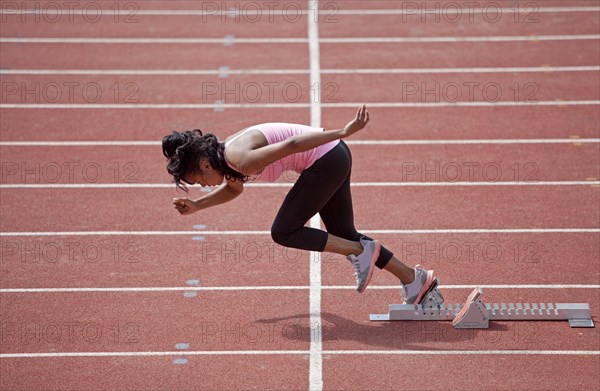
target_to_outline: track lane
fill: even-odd
[[[207,288],[234,287],[302,286],[308,289],[308,270],[303,267],[308,256],[307,251],[283,247],[273,242],[269,234],[236,236],[226,235],[206,235],[202,241],[194,240],[192,236],[171,236],[143,237],[139,236],[39,237],[4,237],[0,240],[2,280],[0,284],[1,289],[58,288],[149,288],[194,287]],[[411,267],[417,264],[435,270],[443,285],[523,285],[540,284],[597,285],[600,280],[600,271],[595,266],[600,255],[600,233],[508,233],[430,234],[371,234],[399,258]],[[322,285],[354,287],[355,282],[353,270],[345,257],[331,253],[322,253]],[[387,272],[377,270],[373,276],[370,287],[398,285],[397,279]],[[478,271],[485,273],[483,279]]]
[[[243,37],[262,38],[304,38],[306,34],[307,15],[301,15],[299,10],[293,9],[286,15],[252,15],[248,12],[242,12],[236,17],[223,17],[216,15],[192,15],[188,16],[172,15],[147,15],[128,11],[116,16],[113,10],[97,11],[93,8],[84,15],[76,14],[69,15],[68,9],[64,9],[60,16],[44,11],[37,19],[35,15],[3,15],[3,37],[67,37],[90,38],[100,37],[107,38],[223,38],[229,35],[239,38]],[[220,7],[220,3],[208,3],[208,6]],[[587,30],[583,25],[581,31]]]
[[[108,45],[91,44],[74,46],[70,44],[29,44],[25,46],[21,44],[1,43],[0,48],[3,53],[0,63],[3,68],[12,69],[136,69],[142,68],[147,69],[217,69],[223,65],[231,68],[258,69],[306,69],[308,65],[308,56],[298,55],[298,48],[294,45],[273,43],[268,45],[270,50],[265,50],[265,44],[249,44],[230,46],[210,44],[177,45],[165,44],[140,45],[136,44]],[[32,60],[31,56],[44,57],[44,66]],[[272,56],[271,49],[281,55]]]
[[[68,9],[63,9],[59,15],[44,10],[38,15],[27,14],[3,16],[4,37],[99,37],[139,37],[222,38],[227,35],[238,37],[266,38],[276,37],[305,38],[305,27],[309,18],[315,18],[314,12],[303,16],[298,6],[275,10],[274,14],[268,15],[264,4],[257,3],[253,8],[241,7],[237,15],[224,16],[216,15],[169,15],[167,20],[164,15],[149,15],[131,10],[115,16],[115,11],[110,9],[99,10],[95,8],[85,12],[85,16],[76,13],[70,14]],[[404,15],[350,15],[337,12],[333,9],[323,11],[318,18],[320,38],[335,37],[377,36],[428,36],[433,29],[436,35],[451,36],[508,35],[592,34],[598,33],[598,12],[541,12],[534,10],[499,9],[498,5],[485,9],[468,8],[459,12],[441,10],[436,16],[418,11],[425,8],[412,3],[413,8],[418,10]],[[220,3],[209,3],[212,9],[227,11]]]
[[[158,0],[151,3],[143,3],[139,4],[139,10],[152,9],[174,9],[179,10],[184,9],[193,9],[202,10],[198,3],[190,0]],[[395,0],[374,0],[366,4],[353,3],[351,2],[342,8],[340,4],[340,9],[388,9],[393,8],[399,9],[402,7],[391,7],[398,4]],[[597,3],[592,0],[539,0],[535,3],[541,6],[546,6],[553,5],[558,7],[579,6],[592,6]],[[302,9],[308,9],[307,4],[289,0],[280,1],[279,5],[281,10],[285,6],[293,6]],[[441,1],[428,0],[421,3],[427,6],[432,6],[439,2],[442,5],[455,3],[447,0]],[[220,3],[225,7],[234,6],[238,2],[235,0],[226,0]],[[491,0],[483,0],[476,3],[479,6],[483,6],[496,3]],[[86,5],[93,2],[89,0],[80,2],[83,8]],[[22,2],[31,7],[34,2],[30,0]]]
[[[381,139],[379,140],[398,139],[403,140],[418,139],[516,139],[539,138],[568,138],[573,136],[583,138],[589,137],[596,138],[600,135],[600,131],[594,119],[600,114],[600,105],[560,106],[551,107],[534,106],[510,107],[470,107],[465,109],[453,107],[415,108],[369,108],[370,122],[365,130],[356,134],[355,140]],[[356,110],[349,108],[323,108],[323,126],[332,129],[355,115]]]
[[[435,271],[442,285],[554,285],[569,284],[598,285],[600,281],[600,271],[597,266],[597,260],[600,254],[600,233],[506,233],[430,234],[374,234],[370,235],[391,251],[400,260],[410,266],[420,264],[424,267]],[[324,286],[354,286],[355,281],[350,264],[342,255],[328,254],[324,256],[322,282]],[[376,269],[370,284],[372,288],[379,286],[393,286],[398,284],[397,278],[386,271]],[[583,290],[592,294],[594,290]]]
[[[274,110],[244,109],[226,109],[222,112],[217,112],[212,109],[126,109],[0,109],[0,114],[3,118],[0,138],[4,141],[56,141],[135,140],[160,142],[163,136],[174,130],[185,130],[198,128],[224,138],[250,125],[265,122],[286,122],[310,124],[309,112],[303,108],[287,108]],[[369,126],[348,140],[407,140],[514,139],[565,138],[573,137],[588,138],[600,138],[600,130],[596,120],[600,115],[600,105],[559,106],[470,107],[384,108],[368,108],[370,115]],[[326,129],[340,129],[357,113],[355,108],[328,108],[322,109],[323,125]],[[489,120],[490,116],[494,116],[494,121]]]
[[[248,43],[229,46],[214,44],[175,45],[165,44],[125,44],[115,45],[95,44],[77,45],[56,43],[51,45],[34,43],[23,44],[11,43],[0,43],[3,54],[0,64],[5,69],[206,69],[216,69],[223,65],[235,69],[307,69],[308,57],[298,55],[298,45],[270,43],[268,48],[281,54],[273,57],[265,44]],[[368,43],[339,43],[333,44],[321,42],[321,69],[374,68],[425,68],[514,67],[563,66],[597,66],[600,62],[600,50],[596,40],[575,40],[566,45],[564,41],[499,42],[487,43],[467,42],[445,43],[384,43],[375,45]],[[356,50],[364,55],[354,58],[350,64],[345,57],[349,50]],[[33,59],[40,57],[45,58],[42,66]],[[498,51],[505,53],[501,58],[497,56]]]
[[[94,293],[75,295],[68,293],[51,294],[2,294],[3,306],[2,310],[3,328],[2,353],[39,352],[67,352],[174,351],[178,343],[188,343],[191,350],[305,350],[309,349],[310,335],[304,332],[309,323],[303,315],[308,304],[308,297],[305,291],[254,292],[238,292],[198,292],[197,297],[184,297],[183,292],[166,292],[118,294]],[[288,317],[286,321],[275,323],[270,318]]]
[[[3,359],[0,371],[0,387],[8,389],[51,390],[60,389],[91,389],[95,388],[129,390],[168,388],[174,390],[187,390],[200,387],[208,389],[240,389],[287,390],[308,389],[308,355],[279,355],[243,356],[186,356],[182,351],[182,355],[161,357],[127,357],[87,358],[13,359],[7,360]],[[176,365],[172,363],[174,358],[185,357],[189,360],[188,365]],[[276,366],[285,370],[273,371]],[[92,372],[93,376],[81,376]]]
[[[600,78],[597,72],[575,72],[550,74],[538,73],[516,74],[481,74],[401,75],[391,74],[369,75],[321,75],[323,103],[354,102],[448,103],[465,102],[516,102],[533,103],[541,101],[599,100]]]
[[[483,36],[506,35],[548,35],[558,33],[562,35],[573,34],[596,34],[599,27],[598,12],[554,13],[547,13],[537,12],[531,8],[527,11],[521,10],[500,10],[498,4],[487,9],[474,10],[475,7],[462,10],[458,14],[455,10],[462,3],[458,2],[453,4],[454,10],[444,11],[443,6],[432,7],[428,10],[436,9],[441,10],[437,15],[427,14],[423,5],[416,2],[409,3],[402,7],[408,10],[408,14],[400,15],[395,14],[385,15],[348,15],[340,14],[326,18],[319,24],[320,30],[320,38],[339,37],[434,36]],[[335,18],[336,23],[326,23]],[[536,4],[539,8],[543,6]],[[507,8],[511,6],[502,5]]]
[[[578,143],[574,138],[572,143],[552,144],[478,145],[349,145],[353,157],[352,178],[353,183],[368,182],[496,182],[583,181],[600,177],[598,143]],[[1,184],[132,184],[172,184],[172,177],[166,172],[166,160],[162,154],[161,145],[149,146],[61,146],[48,148],[37,146],[0,146]],[[291,187],[299,175],[291,170],[283,174],[279,181]]]
[[[233,75],[226,80],[216,75],[188,76],[111,76],[107,75],[95,76],[31,75],[3,75],[2,80],[4,86],[2,96],[3,103],[10,104],[164,104],[214,104],[218,101],[231,104],[288,103],[300,103],[311,97],[312,91],[316,88],[311,88],[307,75]]]
[[[374,0],[367,3],[357,2],[339,3],[340,10],[355,9],[375,10],[384,9],[406,9],[413,4],[408,3],[403,5],[395,0]],[[419,9],[442,9],[450,5],[459,5],[465,8],[472,7],[486,7],[493,6],[498,3],[492,0],[482,0],[471,3],[465,2],[459,2],[446,0],[440,1],[434,0],[418,1]],[[534,3],[540,7],[548,7],[593,6],[597,5],[597,2],[590,0],[576,0],[572,1],[558,0],[539,0]],[[526,3],[517,3],[521,7],[525,7]]]
[[[308,251],[285,248],[273,242],[269,234],[233,236],[229,235],[203,235],[199,232],[196,237],[204,240],[194,240],[194,236],[173,236],[143,237],[137,236],[109,237],[105,236],[36,238],[32,237],[4,237],[0,240],[2,281],[0,288],[89,287],[191,287],[294,286],[309,286],[308,269],[304,267],[308,258]]]
[[[532,67],[548,65],[553,66],[598,65],[600,61],[600,51],[597,42],[580,40],[568,42],[560,41],[500,42],[489,43],[471,42],[443,43],[383,43],[375,45],[368,43],[320,43],[323,48],[321,56],[322,69],[335,68],[349,68],[344,56],[349,50],[356,50],[364,54],[352,60],[352,68],[446,68],[493,67]],[[503,56],[497,56],[501,52]]]
[[[353,389],[358,384],[383,390],[397,390],[399,386],[409,389],[435,390],[448,388],[455,389],[510,389],[514,390],[547,389],[575,389],[579,387],[593,389],[600,385],[599,377],[593,374],[600,363],[599,357],[590,355],[548,356],[527,355],[523,356],[503,355],[484,356],[480,355],[466,356],[445,355],[439,356],[347,355],[324,355],[324,390]],[[361,375],[352,369],[357,367],[361,368]]]
[[[320,90],[320,101],[325,104],[353,102],[446,103],[469,102],[514,102],[535,104],[539,101],[591,101],[599,99],[600,79],[597,72],[560,72],[552,74],[541,72],[514,74],[499,73],[481,74],[450,74],[427,75],[371,74],[322,75],[320,85],[311,85],[306,75],[231,75],[225,79],[217,75],[158,75],[3,75],[2,102],[8,104],[212,104],[218,101],[228,104],[303,103],[308,99],[317,99]]]
[[[195,224],[206,224],[205,231],[236,230],[262,230],[269,231],[278,208],[287,192],[287,188],[249,188],[243,195],[227,204],[215,207],[196,214],[181,217],[172,206],[172,198],[185,195],[170,189],[53,189],[49,192],[43,189],[30,189],[24,195],[21,189],[3,189],[1,196],[3,218],[0,227],[3,232],[50,231],[190,231]],[[383,190],[361,187],[352,190],[356,226],[362,229],[444,229],[467,228],[471,229],[542,228],[598,228],[599,210],[597,206],[598,188],[585,186],[573,188],[564,187],[524,188],[509,187],[500,189],[486,186],[477,188],[469,187],[396,188]],[[44,209],[43,215],[36,207],[17,208],[6,205],[39,205],[41,201]],[[272,208],[256,211],[257,205],[273,205]],[[198,191],[190,194],[193,199],[202,195]]]

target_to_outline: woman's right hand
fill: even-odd
[[[196,202],[187,198],[174,198],[173,203],[178,212],[182,215],[188,215],[195,212],[199,210],[197,205]]]
[[[343,132],[343,137],[347,137],[355,133],[364,128],[367,124],[369,120],[369,114],[366,109],[365,104],[357,110],[356,117],[344,127]]]

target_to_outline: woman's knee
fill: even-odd
[[[274,242],[280,245],[284,246],[288,246],[289,240],[292,235],[292,234],[289,230],[282,226],[277,224],[273,224],[271,228],[271,237]]]

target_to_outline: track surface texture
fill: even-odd
[[[463,303],[474,287],[481,287],[485,303],[588,303],[596,324],[600,310],[600,9],[599,1],[309,1],[53,1],[0,2],[0,164],[0,390],[600,390],[600,335],[597,328],[570,328],[567,321],[491,321],[489,329],[454,329],[449,321],[370,322],[369,315],[386,313],[389,304],[400,303],[400,282],[391,274],[377,268],[365,293],[357,294],[351,264],[341,255],[284,248],[274,243],[269,232],[277,210],[298,175],[289,172],[274,184],[249,182],[243,195],[232,202],[184,217],[172,208],[172,197],[202,198],[209,190],[192,185],[189,195],[177,190],[166,172],[161,139],[174,130],[201,129],[223,139],[241,129],[263,122],[293,122],[336,130],[349,122],[363,103],[371,115],[367,127],[346,140],[353,156],[352,191],[356,229],[381,241],[401,261],[435,270],[447,303]],[[317,214],[306,225],[324,228]]]

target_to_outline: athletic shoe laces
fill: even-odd
[[[401,303],[406,303],[407,297],[406,289],[404,285],[401,282],[400,297]]]
[[[354,269],[354,274],[357,281],[358,283],[360,272],[360,260],[356,256],[351,254],[347,257],[349,261],[350,261]]]

